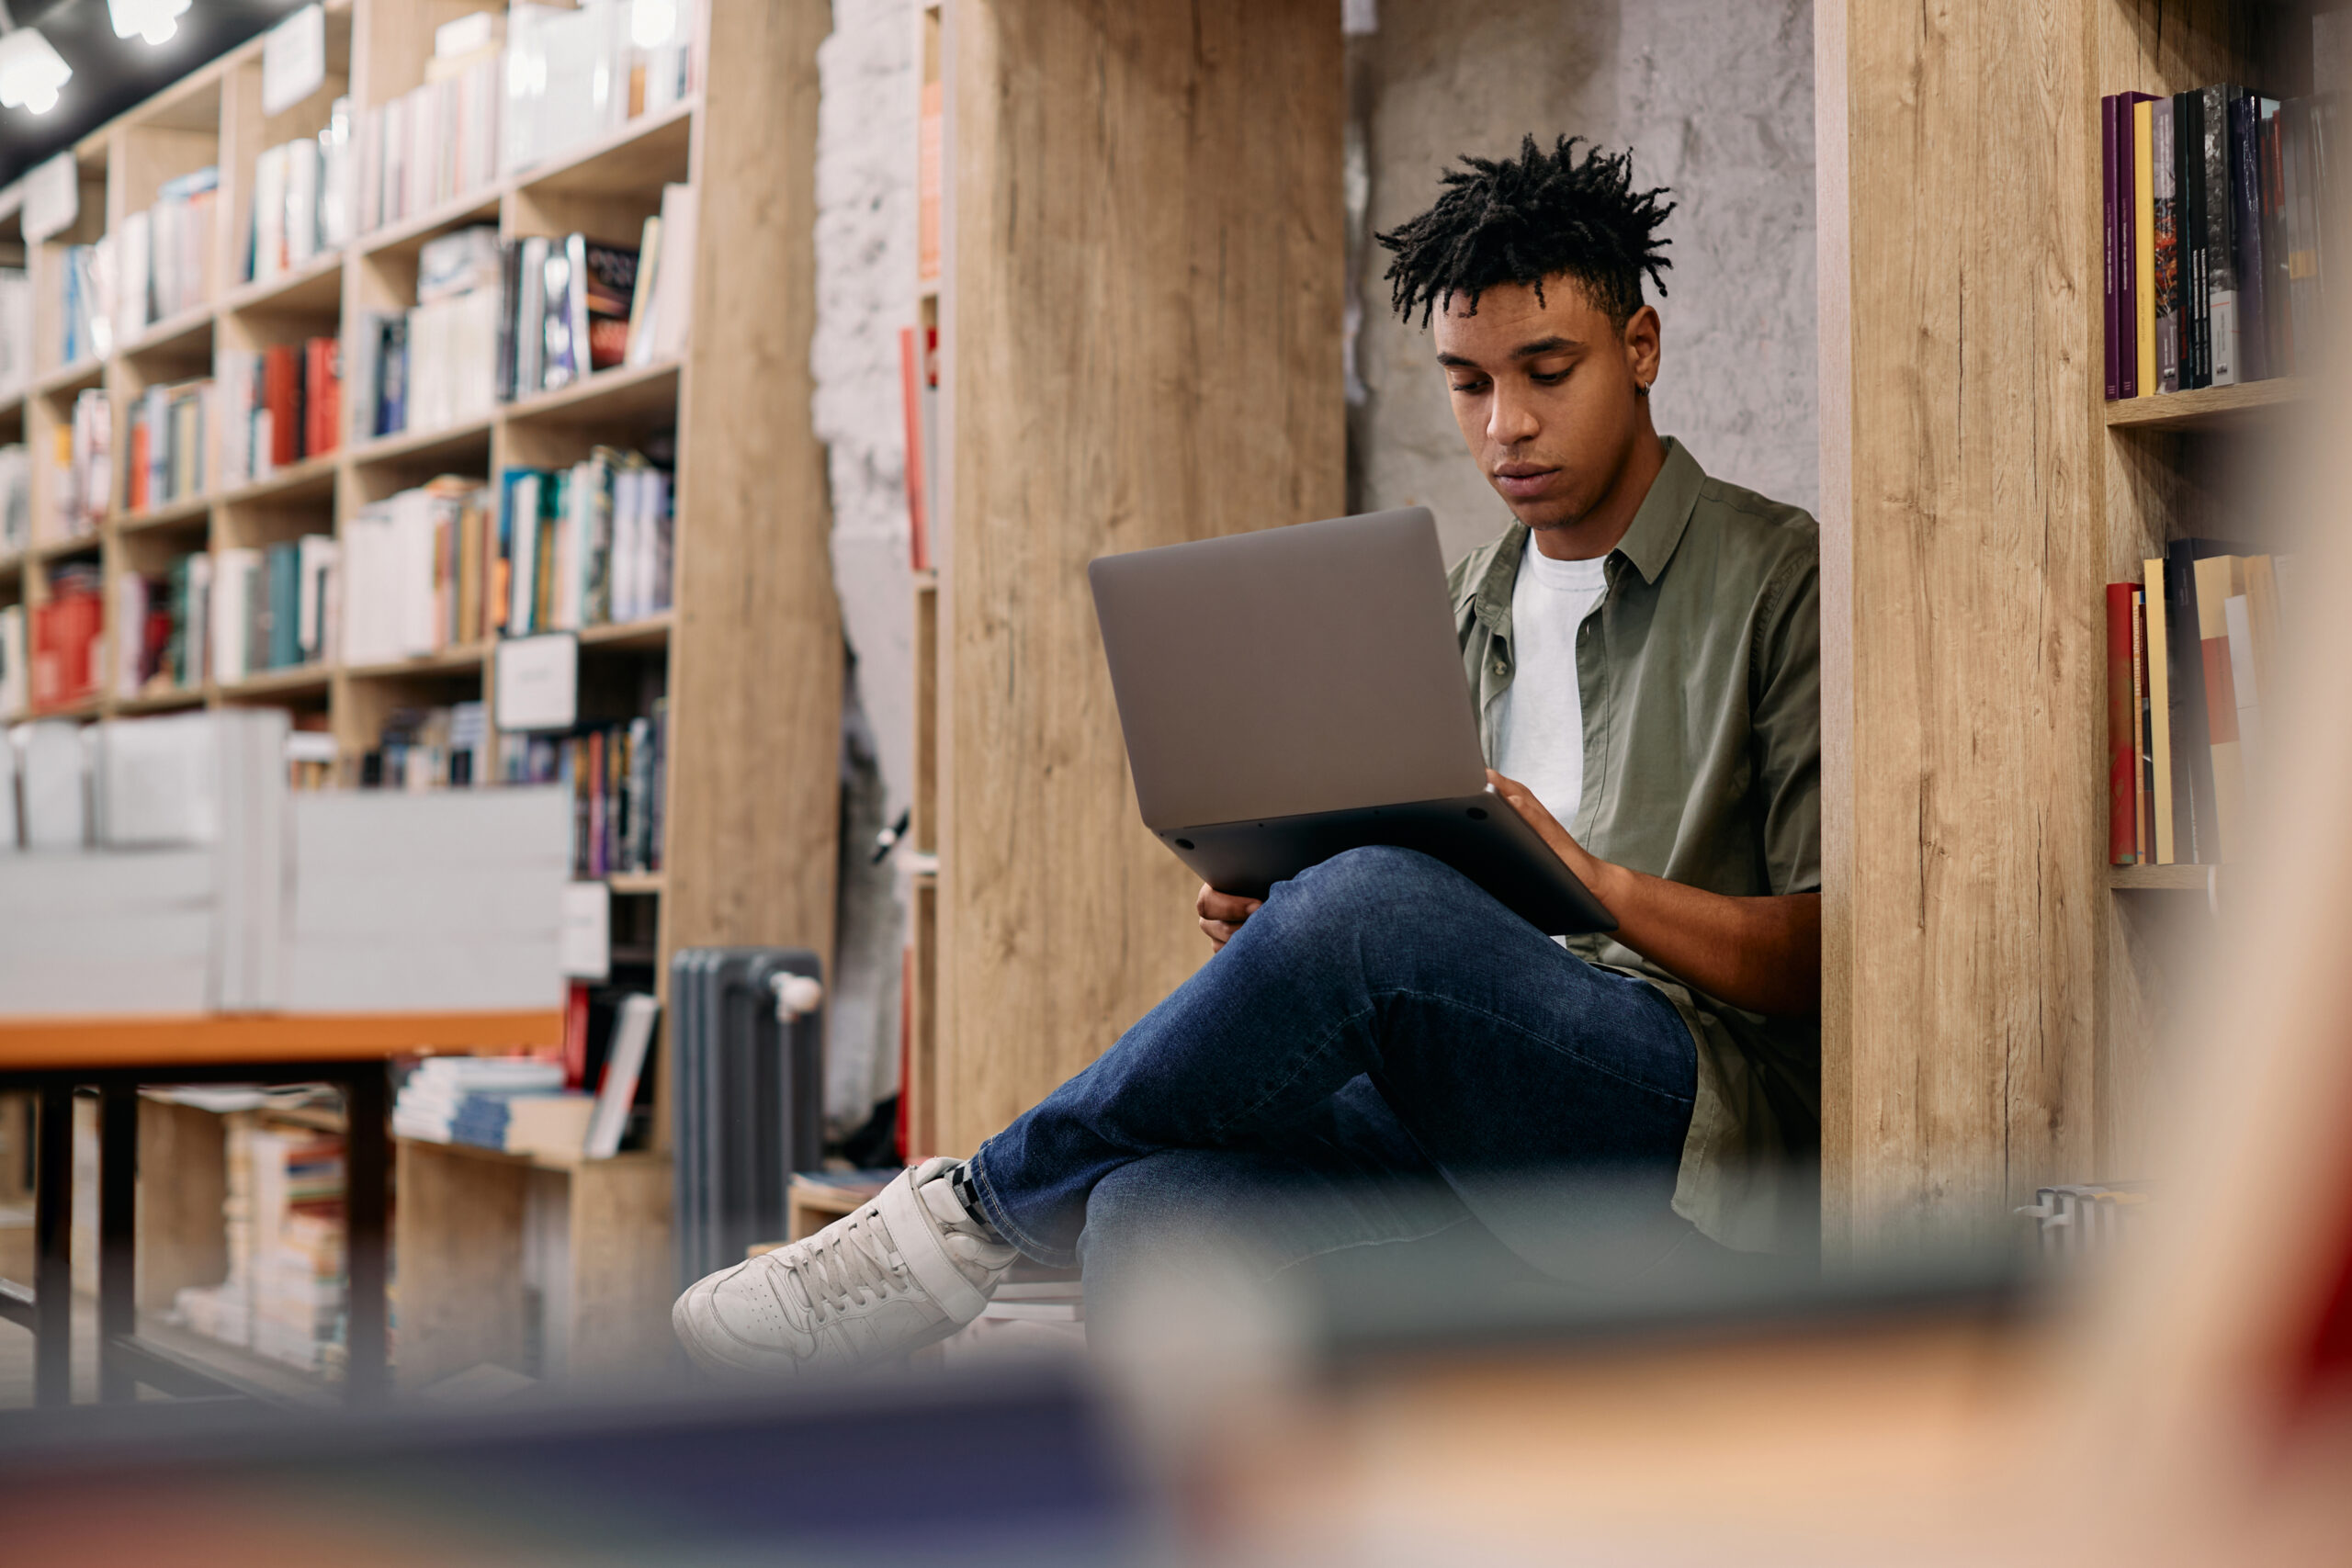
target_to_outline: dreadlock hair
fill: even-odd
[[[1485,290],[1510,282],[1532,287],[1541,304],[1545,277],[1564,274],[1578,281],[1621,331],[1641,303],[1644,273],[1665,295],[1662,270],[1672,265],[1656,231],[1674,209],[1664,187],[1638,193],[1631,188],[1631,153],[1611,155],[1589,143],[1581,163],[1574,153],[1580,138],[1563,137],[1547,155],[1528,134],[1517,161],[1465,157],[1441,176],[1445,190],[1426,212],[1375,238],[1395,258],[1387,271],[1394,308],[1407,321],[1419,307],[1424,325],[1457,294],[1466,295],[1471,314]]]

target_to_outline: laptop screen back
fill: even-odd
[[[1474,704],[1464,677],[1434,521],[1424,508],[1317,522],[1098,558],[1089,571],[1142,817],[1156,830],[1466,795],[1485,787]]]

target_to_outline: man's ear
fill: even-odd
[[[1659,375],[1662,351],[1660,317],[1653,307],[1644,303],[1629,318],[1623,332],[1623,343],[1630,373],[1637,388],[1645,393]]]

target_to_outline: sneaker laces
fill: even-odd
[[[866,1246],[867,1232],[880,1230],[878,1215],[865,1211],[778,1255],[786,1277],[814,1322],[821,1323],[849,1307],[895,1293],[905,1278],[904,1267],[888,1246],[887,1232],[880,1238],[880,1251]]]

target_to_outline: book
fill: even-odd
[[[2277,102],[2242,92],[2228,102],[2228,155],[2230,164],[2234,275],[2238,282],[2238,336],[2239,380],[2251,381],[2270,376],[2270,327],[2266,309],[2267,277],[2263,247],[2260,145],[2265,106],[2275,115]]]
[[[2211,755],[2212,835],[2211,860],[2215,863],[2238,856],[2243,849],[2244,758],[2237,716],[2238,707],[2228,629],[2227,601],[2243,586],[2239,558],[2227,554],[2197,558],[2193,564],[2193,588],[2205,723]]]
[[[2175,800],[2171,726],[2170,635],[2165,598],[2165,560],[2159,557],[2144,559],[2142,606],[2148,685],[2151,821],[2156,864],[2177,864],[2178,848],[2185,835],[2178,835],[2180,803]]]
[[[641,344],[645,327],[650,319],[652,287],[658,272],[661,251],[662,222],[658,213],[648,217],[642,225],[637,264],[627,321],[627,338],[622,362],[635,367],[647,362],[649,344]]]
[[[626,357],[639,257],[637,251],[589,240],[576,232],[564,240],[570,286],[571,334],[578,374],[584,375],[621,365]]]
[[[2203,198],[2204,180],[2201,149],[2201,96],[2194,90],[2172,95],[2177,212],[2180,251],[2180,390],[2195,389],[2209,384],[2210,323],[2208,314],[2207,230]]]
[[[583,1145],[585,1158],[609,1158],[617,1153],[643,1072],[659,1006],[654,997],[639,993],[625,997],[617,1010],[607,1061]]]
[[[338,338],[329,336],[310,338],[304,344],[302,455],[307,457],[333,452],[339,444],[341,423],[340,380],[340,349]]]
[[[2135,864],[2138,859],[2134,779],[2134,755],[2132,585],[2127,581],[2108,584],[2107,600],[2109,864]]]
[[[2111,401],[2122,396],[2120,367],[2123,343],[2119,187],[2128,176],[2119,137],[2120,95],[2104,95],[2100,101],[2103,293],[2105,397]]]
[[[2132,679],[2133,782],[2135,830],[2134,852],[2138,864],[2154,863],[2154,848],[2149,719],[2150,706],[2144,589],[2137,582],[2131,585],[2132,649]]]
[[[2205,344],[2203,385],[2232,386],[2242,381],[2241,344],[2235,234],[2238,207],[2233,192],[2234,169],[2230,154],[2230,104],[2244,95],[2241,88],[2217,84],[2199,90],[2198,156],[2201,178],[2199,193],[2203,223]]]
[[[2153,96],[2135,92],[2118,95],[2116,136],[2120,168],[2115,188],[2118,300],[2116,318],[2119,397],[2139,397],[2144,389],[2139,346],[2139,325],[2142,316],[2142,274],[2138,193],[2145,179],[2145,157],[2137,130],[2140,114]]]

